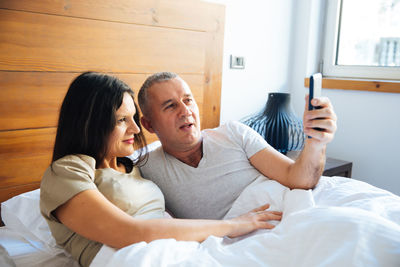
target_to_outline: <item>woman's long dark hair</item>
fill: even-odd
[[[53,162],[67,155],[74,154],[84,154],[93,157],[96,161],[96,165],[101,163],[104,159],[107,153],[108,146],[108,139],[116,124],[116,112],[122,104],[124,93],[129,93],[134,100],[134,93],[130,87],[122,81],[115,77],[105,74],[90,72],[84,72],[73,80],[63,101],[60,112],[52,160]],[[135,142],[134,143],[136,149],[141,149],[138,157],[135,161],[135,165],[146,160],[146,143],[140,123],[138,109],[135,102],[135,107],[137,111],[134,116],[134,120],[140,129],[140,133],[134,135]]]

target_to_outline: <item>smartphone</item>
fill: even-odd
[[[311,100],[316,97],[320,97],[321,96],[322,84],[322,75],[321,73],[317,73],[310,76],[309,91],[309,101],[308,110],[320,109],[319,108],[321,107],[315,106],[314,107],[311,103]],[[313,129],[320,131],[323,131],[323,129],[317,127]],[[309,135],[308,138],[311,138]]]
[[[310,76],[309,89],[309,104],[308,109],[310,110],[317,109],[320,107],[315,107],[311,104],[311,100],[315,97],[319,97],[321,96],[322,82],[322,75],[321,73],[317,73]]]

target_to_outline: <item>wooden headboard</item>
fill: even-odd
[[[13,196],[39,187],[41,178],[51,159],[57,123],[59,108],[69,85],[74,77],[87,70],[106,72],[116,75],[126,82],[136,91],[148,75],[158,71],[173,71],[182,76],[191,87],[200,107],[203,128],[219,126],[224,18],[225,7],[221,5],[195,0],[90,0],[86,1],[76,0],[43,0],[39,1],[25,0],[12,1],[0,0],[0,203]],[[153,141],[157,138],[145,132],[149,142]]]

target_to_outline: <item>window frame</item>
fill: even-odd
[[[326,7],[326,15],[324,39],[323,51],[322,55],[321,66],[323,76],[327,77],[342,78],[378,79],[379,80],[395,80],[400,81],[400,67],[384,67],[374,66],[336,65],[337,50],[339,42],[339,38],[338,34],[340,30],[340,19],[342,4],[342,0],[328,0]]]

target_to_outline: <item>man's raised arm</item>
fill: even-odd
[[[258,152],[250,158],[250,163],[264,175],[271,179],[275,180],[292,189],[296,188],[309,189],[314,187],[317,183],[324,169],[325,159],[326,145],[333,140],[334,135],[336,131],[336,115],[328,98],[324,97],[316,98],[312,100],[312,105],[321,107],[320,109],[308,110],[308,96],[306,96],[306,102],[303,120],[304,133],[307,135],[304,148],[299,157],[294,161],[283,155],[271,147],[268,147]]]

